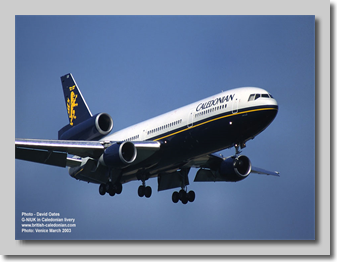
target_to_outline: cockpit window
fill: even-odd
[[[248,101],[252,101],[256,100],[261,97],[266,98],[272,98],[274,97],[270,94],[251,94],[248,99]]]
[[[251,94],[249,97],[248,101],[253,101],[255,98],[255,94]]]

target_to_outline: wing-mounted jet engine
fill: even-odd
[[[217,160],[214,159],[210,169],[206,169],[202,168],[198,171],[194,180],[195,181],[227,181],[234,182],[242,180],[246,178],[250,173],[252,168],[251,163],[248,157],[243,155],[233,156],[226,158],[220,158],[215,156],[211,156],[214,158],[218,158]]]
[[[245,178],[250,174],[251,170],[251,163],[248,157],[243,155],[238,155],[240,156],[232,156],[223,160],[221,163],[218,171],[220,176],[225,180],[223,181],[239,181]]]
[[[137,151],[135,145],[131,142],[125,142],[121,143],[115,143],[110,146],[106,149],[105,150],[101,157],[100,156],[99,162],[105,166],[112,167],[121,167],[133,163],[137,156]]]

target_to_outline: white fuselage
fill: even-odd
[[[211,117],[213,122],[217,115],[222,115],[225,113],[233,115],[242,110],[262,106],[277,106],[276,100],[270,96],[266,90],[254,87],[242,87],[219,93],[196,102],[158,116],[134,125],[107,136],[100,140],[117,141],[134,141],[159,140],[175,135],[175,129],[179,133],[199,125]],[[261,96],[255,100],[248,101],[252,94],[260,94]]]

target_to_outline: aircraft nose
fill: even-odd
[[[278,109],[279,109],[277,101],[274,99],[270,99],[272,100],[270,104],[266,107],[268,108],[265,112],[264,116],[265,126],[268,126],[275,118],[278,113]]]
[[[277,102],[276,99],[273,98],[272,100],[272,104],[271,104],[274,109],[273,111],[274,111],[272,114],[272,118],[273,120],[276,116],[278,112],[279,107]]]
[[[269,97],[268,101],[269,102],[265,101],[269,104],[266,106],[273,110],[268,111],[270,112],[270,115],[269,116],[271,121],[273,121],[273,120],[276,116],[278,112],[279,107],[278,104],[277,100],[271,95],[269,93],[270,99]]]
[[[272,96],[270,94],[270,101],[271,105],[276,107],[277,110],[278,108],[278,103],[276,99]]]

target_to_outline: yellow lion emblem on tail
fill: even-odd
[[[74,108],[79,105],[78,104],[77,102],[76,104],[76,100],[78,95],[75,94],[74,91],[71,91],[70,96],[71,97],[67,99],[67,108],[70,124],[72,127],[73,125],[73,120],[76,119],[75,110]]]

